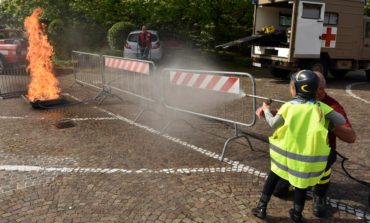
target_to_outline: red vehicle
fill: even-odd
[[[7,67],[18,66],[26,63],[27,46],[27,42],[23,35],[21,31],[15,29],[11,29],[0,26],[0,70]]]

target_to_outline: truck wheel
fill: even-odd
[[[328,73],[328,68],[327,61],[324,59],[319,59],[321,60],[316,60],[310,61],[304,66],[307,70],[308,69],[315,71],[318,71],[322,73],[325,78],[327,77]]]
[[[270,70],[270,72],[274,77],[281,78],[285,78],[290,74],[290,70],[281,69],[281,68],[272,67]]]
[[[332,76],[338,79],[343,79],[346,75],[348,72],[348,70],[332,70],[331,73]]]
[[[366,70],[366,75],[367,81],[369,81],[370,83],[370,70]]]

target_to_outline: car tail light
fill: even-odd
[[[160,43],[158,41],[155,45],[154,43],[154,47],[153,45],[152,49],[156,49],[160,47]]]
[[[125,43],[124,48],[129,49],[131,49],[130,45],[126,42]]]

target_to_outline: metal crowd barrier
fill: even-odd
[[[222,161],[229,143],[233,140],[240,138],[246,138],[251,149],[253,149],[247,134],[242,133],[239,129],[241,127],[250,127],[254,125],[256,121],[256,117],[255,113],[256,107],[255,87],[255,81],[252,75],[247,73],[235,72],[209,71],[192,70],[174,69],[168,68],[164,70],[164,74],[161,79],[163,88],[162,99],[165,107],[176,112],[180,112],[196,116],[202,118],[216,121],[230,125],[232,125],[236,134],[225,142],[221,158]],[[163,131],[172,123],[170,121]]]
[[[93,98],[101,104],[107,96],[114,96],[122,100],[118,93],[123,93],[141,99],[146,102],[158,102],[160,97],[159,90],[155,91],[156,82],[153,75],[156,69],[154,62],[149,61],[130,59],[105,55],[100,55],[76,51],[72,51],[72,55],[74,66],[74,73],[75,83],[79,84],[83,86],[88,86],[100,90],[100,92]],[[134,120],[136,121],[146,109],[142,109]]]
[[[150,61],[131,59],[103,55],[104,65],[104,72],[106,84],[113,90],[134,96],[146,101],[151,102],[158,101],[158,93],[154,91],[156,83],[153,75],[156,69],[155,64]]]
[[[116,91],[122,93],[138,98],[146,105],[149,103],[154,103],[159,101],[159,91],[155,91],[158,85],[154,75],[156,68],[154,63],[150,61],[133,59],[123,58],[104,55],[103,58],[104,70],[103,74],[106,82],[105,82],[109,89],[111,89],[113,93]],[[147,106],[142,106],[142,110],[138,114],[134,120],[136,122],[146,110],[154,110]]]
[[[26,68],[22,67],[19,67],[15,68],[7,68],[0,70],[0,98],[7,98],[18,97],[26,92],[30,81],[30,77],[26,70]]]
[[[101,60],[101,55],[76,51],[72,51],[72,58],[74,69],[74,75],[75,83],[79,84],[83,86],[89,86],[96,89],[102,90],[105,83],[102,69]]]
[[[249,146],[253,150],[248,134],[240,130],[241,127],[250,127],[254,125],[256,121],[256,98],[264,98],[256,95],[255,81],[252,75],[247,73],[195,70],[187,70],[167,68],[159,80],[154,74],[156,70],[155,64],[150,61],[130,59],[119,57],[86,53],[74,51],[73,56],[75,66],[75,70],[74,74],[76,83],[93,87],[102,91],[95,98],[101,97],[100,103],[104,100],[105,96],[112,95],[112,92],[128,94],[147,102],[162,105],[170,111],[180,112],[196,116],[202,118],[230,125],[234,128],[235,134],[225,142],[222,153],[221,160],[223,160],[224,155],[230,142],[239,138],[245,138]],[[143,108],[136,117],[135,122],[147,109]],[[164,132],[175,119],[166,124],[162,131]]]

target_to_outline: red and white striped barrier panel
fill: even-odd
[[[217,75],[201,74],[185,72],[175,71],[170,71],[170,80],[171,84],[188,87],[203,89],[221,92],[239,94],[240,92],[240,81],[238,77],[221,76]]]
[[[105,57],[105,66],[108,67],[112,68],[121,69],[128,71],[144,74],[149,75],[150,73],[150,64],[145,62],[129,60],[114,58]]]

